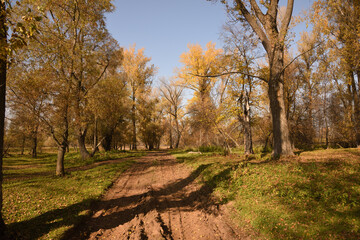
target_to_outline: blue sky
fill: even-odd
[[[188,43],[197,43],[203,46],[210,41],[216,42],[218,48],[222,47],[222,43],[220,39],[221,28],[227,19],[226,12],[223,5],[219,3],[214,3],[204,0],[115,0],[114,3],[116,8],[114,12],[106,15],[108,29],[121,46],[126,48],[135,43],[137,48],[145,48],[145,54],[152,59],[152,63],[159,68],[157,77],[169,77],[173,75],[173,71],[175,67],[180,67],[179,58],[181,54],[186,51]],[[308,8],[311,4],[312,0],[295,0],[295,5],[294,14],[296,15],[303,10]],[[295,28],[295,32],[305,31],[304,25]],[[285,1],[281,0],[280,4]]]

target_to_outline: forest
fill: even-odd
[[[118,239],[192,239],[184,229],[181,237],[168,223],[173,218],[162,215],[174,206],[208,214],[209,209],[215,212],[232,203],[236,213],[231,218],[241,228],[220,225],[212,215],[205,215],[209,222],[216,223],[222,238],[210,234],[211,230],[202,232],[203,239],[358,239],[360,235],[360,33],[360,2],[355,0],[315,0],[307,11],[298,16],[293,15],[294,0],[285,1],[285,7],[275,0],[260,1],[250,0],[218,1],[208,0],[208,4],[222,4],[229,20],[221,30],[222,47],[211,41],[202,46],[193,39],[178,59],[182,66],[175,69],[172,77],[157,77],[158,68],[142,47],[121,46],[108,31],[105,15],[115,10],[113,0],[30,0],[12,1],[2,0],[0,4],[0,123],[0,209],[0,239],[109,239],[111,235],[98,229],[116,229],[126,235],[116,235]],[[138,174],[137,179],[152,179],[158,176],[177,176],[179,180],[163,177],[164,187],[144,182],[146,193],[140,192],[135,195],[122,195],[103,204],[101,199],[114,187],[127,172]],[[129,206],[139,201],[129,218],[124,209],[102,220],[88,220],[100,207],[111,209],[109,204]],[[301,33],[299,42],[294,41],[293,27],[302,23],[312,27]],[[155,221],[159,226],[156,235],[151,235],[147,221]],[[192,197],[185,186],[196,188],[196,197]],[[85,222],[96,230],[84,229]],[[183,191],[181,197],[173,194]]]

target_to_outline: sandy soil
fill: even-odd
[[[165,239],[169,240],[176,239],[205,239],[209,240],[216,239],[230,240],[235,239],[247,239],[251,238],[232,224],[228,217],[228,209],[224,206],[219,206],[211,195],[212,190],[208,187],[197,184],[195,180],[206,166],[200,167],[194,171],[183,164],[178,163],[172,156],[164,152],[154,152],[138,159],[135,165],[121,176],[94,207],[94,212],[93,216],[72,232],[66,239],[105,239],[152,240]]]

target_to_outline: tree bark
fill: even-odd
[[[137,150],[137,144],[136,127],[136,109],[135,105],[136,101],[135,97],[133,94],[133,99],[131,100],[133,100],[132,113],[132,121],[133,133],[132,146],[132,150]],[[136,93],[132,93],[134,94]]]
[[[149,143],[148,146],[148,150],[153,150],[154,148],[154,144],[153,143]]]
[[[94,153],[98,151],[98,128],[97,130],[98,126],[97,117],[95,117],[94,130],[94,134],[93,151]]]
[[[21,149],[21,155],[24,155],[25,145],[26,138],[24,134],[23,134]]]
[[[357,147],[360,147],[360,108],[359,103],[360,105],[359,98],[360,97],[359,95],[360,89],[357,88],[357,85],[355,79],[354,72],[352,72],[350,73],[351,81],[352,97],[353,101],[353,122],[355,133],[355,138]],[[358,78],[358,83],[359,87],[360,87],[359,83],[360,81]]]
[[[56,175],[59,176],[64,176],[65,174],[64,163],[64,159],[66,151],[67,145],[64,141],[61,146],[58,146],[57,162],[56,167]]]
[[[105,134],[104,139],[102,145],[105,151],[109,151],[111,150],[111,146],[113,135],[113,131],[110,132]]]
[[[270,72],[268,93],[270,101],[270,107],[272,119],[273,133],[273,143],[274,145],[273,154],[276,158],[282,155],[293,155],[293,151],[289,135],[289,131],[286,113],[285,109],[284,96],[284,84],[283,86],[284,78],[283,70],[284,68],[284,59],[283,57],[284,51],[281,46],[278,50],[275,46],[274,57],[273,55],[274,60],[270,64]]]
[[[35,126],[32,132],[32,149],[31,154],[32,152],[32,157],[35,158],[37,157],[37,153],[38,137],[38,130],[39,126],[37,126],[39,125]]]
[[[357,127],[356,140],[357,148],[360,148],[360,105],[359,107],[360,103],[360,70],[358,70],[356,71],[357,79],[357,102],[355,116],[356,114],[356,123]],[[354,86],[356,89],[356,85],[354,80]]]
[[[278,19],[279,1],[275,0],[270,1],[266,14],[264,14],[258,5],[257,1],[250,1],[251,8],[248,9],[243,0],[235,0],[236,5],[239,15],[243,16],[260,39],[263,46],[267,54],[270,72],[268,82],[268,93],[270,101],[270,108],[272,117],[273,133],[273,143],[274,147],[273,156],[278,157],[281,155],[293,155],[293,151],[291,145],[287,120],[286,115],[284,99],[284,55],[285,41],[292,15],[294,4],[294,0],[288,0],[288,1],[285,13],[281,21],[281,26],[278,25]]]
[[[169,114],[169,148],[172,149],[173,149],[172,129],[172,122],[171,118],[172,116],[173,115]],[[170,113],[171,111],[171,106],[170,108]]]
[[[325,141],[326,149],[330,148],[329,147],[329,131],[327,119],[325,116]]]
[[[0,239],[7,239],[6,232],[6,226],[3,220],[2,214],[3,200],[2,184],[3,180],[3,174],[2,170],[4,149],[4,134],[5,108],[6,110],[5,101],[6,88],[7,68],[7,53],[6,49],[7,43],[7,38],[6,15],[6,6],[4,1],[0,1]]]
[[[79,131],[77,139],[78,141],[78,145],[80,153],[81,159],[85,160],[90,158],[91,156],[91,154],[87,151],[86,146],[85,137],[86,139],[86,134],[87,130],[86,130],[83,132]]]
[[[64,162],[64,158],[66,153],[69,146],[68,142],[69,130],[69,124],[68,113],[69,107],[68,103],[66,103],[63,110],[63,122],[64,130],[61,135],[61,141],[59,141],[56,137],[54,133],[53,132],[53,137],[56,142],[57,142],[58,148],[57,160],[56,169],[56,175],[59,176],[63,176],[65,175]]]
[[[175,145],[176,150],[179,146],[181,135],[181,131],[180,131],[178,119],[177,114],[177,110],[176,108],[174,118],[176,126],[177,137]]]
[[[35,132],[34,130],[32,138],[32,157],[35,158],[37,157],[37,141],[38,143],[37,139],[38,141],[37,136],[37,131]]]
[[[254,154],[252,140],[251,122],[250,119],[251,119],[250,112],[250,99],[248,95],[248,93],[246,93],[246,95],[243,108],[244,115],[243,119],[244,133],[244,151],[245,155],[252,154]]]

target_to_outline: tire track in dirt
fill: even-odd
[[[178,163],[174,157],[164,152],[153,152],[138,159],[136,164],[124,173],[120,177],[96,205],[93,210],[94,214],[66,239],[115,239],[142,240],[163,239],[167,240],[190,239],[205,239],[209,240],[216,239],[230,240],[235,239],[249,239],[250,237],[235,227],[223,213],[222,206],[216,205],[216,201],[211,194],[213,189],[197,184],[195,180],[208,166],[203,165],[194,171],[184,164]]]

